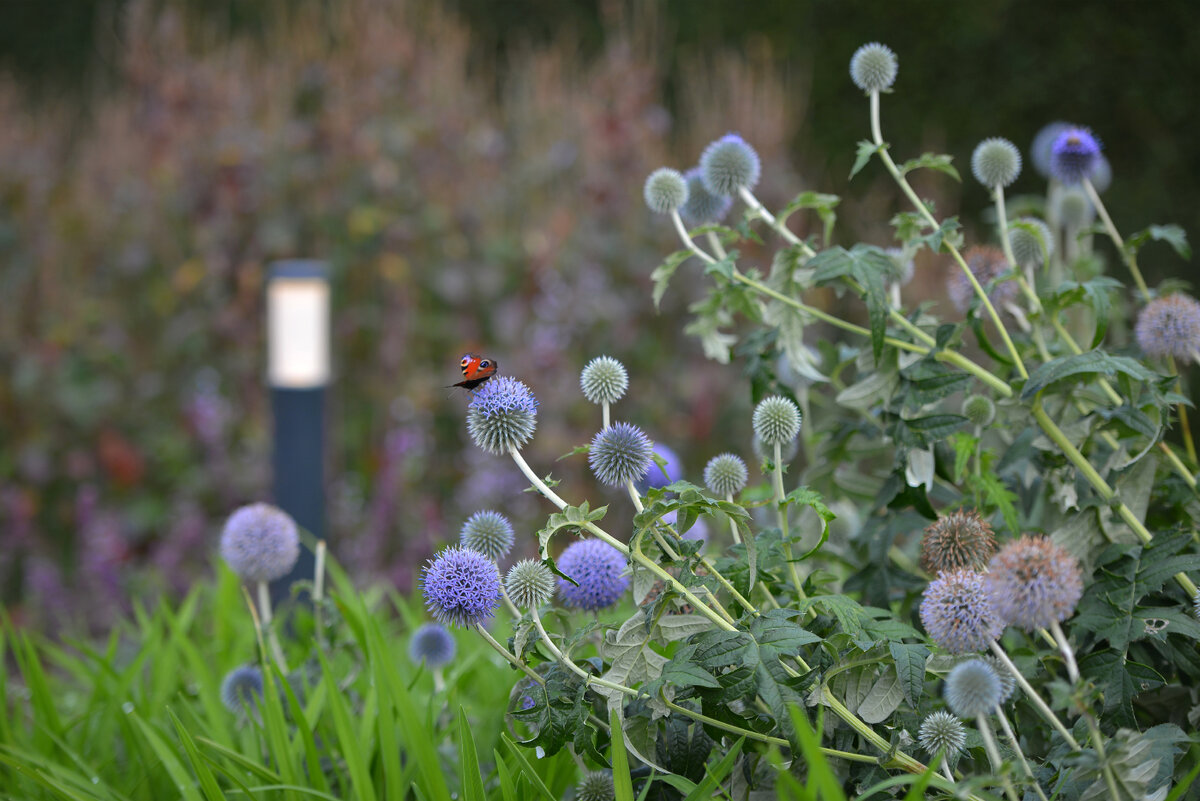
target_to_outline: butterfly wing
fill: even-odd
[[[498,368],[498,363],[493,359],[475,354],[468,353],[463,356],[460,362],[461,372],[464,380],[456,383],[451,386],[467,388],[469,390],[473,390],[485,382],[495,374]]]

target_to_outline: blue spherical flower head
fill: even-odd
[[[653,454],[663,460],[665,466],[661,466],[652,458],[647,475],[635,483],[639,493],[644,493],[651,488],[662,488],[682,478],[682,463],[679,457],[672,449],[656,442],[653,446]]]
[[[1171,356],[1184,361],[1190,361],[1194,352],[1200,351],[1200,303],[1184,294],[1174,294],[1157,298],[1148,303],[1139,315],[1134,331],[1136,340],[1147,356],[1160,358]]]
[[[1077,559],[1063,548],[1045,537],[1026,535],[1005,545],[991,560],[984,588],[999,619],[1004,625],[1015,625],[1029,632],[1063,621],[1072,615],[1083,591],[1081,571]]]
[[[700,167],[703,183],[711,194],[719,196],[731,196],[737,194],[740,188],[752,189],[759,181],[761,174],[761,162],[755,150],[738,135],[731,133],[709,144],[705,149],[700,160]]]
[[[700,167],[694,167],[684,174],[688,188],[687,200],[680,209],[680,215],[687,224],[693,226],[718,222],[726,216],[732,207],[733,201],[731,197],[712,194],[704,184],[702,173]]]
[[[980,715],[990,714],[1001,701],[1003,690],[1000,678],[991,665],[981,659],[973,659],[956,665],[947,677],[945,687],[946,701],[955,715],[964,718],[974,718]]]
[[[435,619],[446,625],[468,627],[487,622],[500,602],[500,577],[496,563],[480,552],[459,546],[450,546],[440,552],[423,570],[422,585],[426,606]]]
[[[1059,135],[1066,130],[1076,127],[1069,123],[1061,121],[1055,121],[1046,125],[1037,132],[1030,146],[1030,159],[1036,171],[1045,178],[1052,177],[1052,148]]]
[[[438,667],[448,663],[454,658],[456,651],[456,642],[452,634],[440,624],[434,623],[426,623],[417,628],[412,634],[409,644],[409,655],[412,661],[419,664],[423,661],[428,667]]]
[[[931,638],[947,651],[956,654],[985,650],[1003,632],[1003,625],[995,611],[984,586],[984,576],[968,568],[942,573],[926,587],[920,609],[920,620]]]
[[[256,503],[241,507],[233,513],[225,524],[220,541],[220,554],[238,576],[248,583],[269,582],[290,573],[299,555],[299,538],[297,526],[289,515],[276,507],[263,503]]]
[[[578,586],[562,579],[558,579],[559,592],[566,605],[588,611],[595,611],[614,605],[626,590],[629,582],[625,575],[626,559],[616,548],[598,539],[587,539],[572,543],[562,552],[556,563],[559,570],[576,582]]]
[[[232,670],[223,678],[220,689],[220,694],[223,705],[231,712],[240,713],[244,711],[244,707],[255,707],[262,695],[264,683],[262,673],[259,667],[252,665],[245,665]]]
[[[635,481],[647,475],[651,465],[652,446],[645,434],[637,427],[627,423],[616,423],[595,436],[590,446],[589,463],[596,477],[603,483],[610,486],[622,486],[631,481]]]
[[[530,389],[522,382],[510,376],[499,376],[491,379],[474,393],[468,408],[467,425],[472,440],[485,451],[499,455],[521,447],[530,440],[536,427],[537,401]]]
[[[1071,127],[1061,132],[1055,140],[1051,150],[1051,171],[1056,178],[1065,184],[1078,184],[1085,178],[1089,178],[1100,156],[1101,144],[1088,129],[1080,127]]]

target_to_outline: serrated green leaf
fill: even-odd
[[[1126,241],[1126,251],[1135,256],[1142,246],[1151,241],[1160,241],[1168,243],[1176,252],[1180,256],[1185,259],[1191,259],[1191,249],[1184,229],[1176,224],[1161,225],[1155,224],[1128,237]]]
[[[904,699],[904,691],[895,666],[887,665],[858,707],[857,713],[866,722],[872,724],[882,723],[894,713]]]
[[[1021,394],[1022,400],[1029,400],[1054,383],[1071,378],[1079,378],[1098,375],[1109,377],[1122,375],[1138,382],[1153,382],[1159,380],[1160,376],[1132,358],[1120,356],[1113,356],[1103,351],[1095,350],[1080,354],[1061,357],[1045,363],[1033,371],[1026,382]]]
[[[856,156],[855,161],[850,172],[849,177],[851,180],[869,162],[871,158],[879,149],[872,141],[862,140],[857,145]]]
[[[824,244],[828,245],[836,218],[835,208],[840,202],[840,197],[836,195],[806,191],[801,193],[782,209],[776,216],[779,222],[783,223],[795,212],[802,209],[812,209],[816,211],[824,226],[823,235]]]
[[[652,294],[653,301],[656,309],[660,308],[661,301],[668,286],[670,280],[676,270],[692,255],[690,250],[682,249],[671,254],[657,267],[651,272],[651,279],[654,284]]]
[[[916,169],[925,168],[936,170],[945,173],[961,183],[961,178],[956,168],[952,164],[953,156],[928,152],[919,157],[909,160],[898,166],[902,176]]]
[[[922,644],[908,644],[897,642],[889,642],[889,649],[894,660],[896,671],[905,700],[916,710],[923,694],[926,662],[930,650]]]

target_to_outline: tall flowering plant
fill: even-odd
[[[495,378],[475,392],[466,418],[470,436],[484,451],[507,456],[554,509],[537,535],[541,559],[519,562],[499,581],[493,557],[476,549],[448,548],[426,570],[426,598],[435,618],[477,630],[515,669],[511,725],[540,754],[570,748],[580,760],[582,795],[648,782],[666,797],[704,781],[721,797],[750,798],[832,774],[842,785],[881,792],[909,782],[955,797],[1158,798],[1196,778],[1184,757],[1200,717],[1196,571],[1200,570],[1200,488],[1178,367],[1199,358],[1200,305],[1180,293],[1148,287],[1137,264],[1142,246],[1160,239],[1187,253],[1181,229],[1158,225],[1123,240],[1099,195],[1112,176],[1094,132],[1057,122],[1036,140],[1032,160],[1049,178],[1046,200],[1010,218],[1005,192],[1021,174],[1023,155],[1007,138],[987,138],[970,155],[971,173],[994,200],[995,230],[969,238],[956,218],[942,218],[907,180],[919,168],[959,178],[951,156],[928,154],[897,164],[883,135],[881,105],[898,77],[898,58],[880,43],[856,51],[849,72],[868,102],[870,136],[858,144],[852,175],[878,162],[909,204],[894,215],[895,246],[830,244],[838,198],[808,190],[777,212],[753,194],[763,170],[752,145],[734,133],[712,142],[689,172],[658,168],[642,187],[647,207],[667,218],[683,246],[653,272],[655,303],[679,271],[699,266],[712,282],[689,327],[715,361],[747,358],[756,405],[745,423],[746,454],[713,454],[702,481],[644,482],[660,457],[641,426],[613,420],[614,406],[641,383],[611,356],[598,356],[581,370],[581,392],[601,409],[596,434],[581,448],[598,482],[629,495],[626,513],[564,497],[522,457],[540,412],[531,388],[514,377]],[[951,304],[927,302],[905,287],[922,252],[946,260]],[[863,324],[840,317],[811,298],[820,286],[861,299]],[[738,246],[768,238],[780,244],[767,268],[748,265]],[[802,239],[788,224],[793,214],[815,212],[824,235]],[[1121,267],[1108,268],[1090,241],[1100,233],[1112,240]],[[1135,311],[1132,341],[1114,325],[1127,305]],[[711,531],[706,542],[686,535],[701,522]],[[755,484],[745,457],[752,452],[763,479]],[[741,219],[723,224],[736,202],[744,208]],[[503,597],[509,615],[488,624]],[[629,401],[621,415],[635,422],[638,404]],[[1132,278],[1133,292],[1107,272]]]

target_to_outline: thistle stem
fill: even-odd
[[[537,683],[544,686],[546,682],[543,678],[494,639],[486,629],[480,624],[476,623],[474,627],[477,632],[499,653],[512,665],[523,672]]]
[[[984,743],[985,748],[994,773],[999,776],[1006,795],[1011,801],[1019,801],[1014,789],[1007,775],[1002,772],[1002,760],[989,722],[986,715],[979,713],[977,717],[977,725]]]
[[[1109,236],[1128,268],[1136,283],[1143,300],[1148,301],[1151,296],[1147,285],[1136,262],[1136,257],[1126,249],[1125,244],[1104,204],[1089,178],[1083,177],[1082,184],[1085,191],[1100,217]]]
[[[273,626],[273,615],[268,583],[260,580],[257,584],[257,591],[258,605],[263,627],[274,658],[282,674],[288,674],[288,667],[276,632]]]
[[[994,641],[990,645],[991,651],[1010,673],[1034,706],[1043,717],[1064,739],[1074,752],[1081,751],[1079,744],[1053,712],[1021,674],[998,643]]]
[[[788,516],[784,503],[785,495],[782,475],[781,454],[781,443],[775,441],[773,454],[774,458],[773,483],[780,530],[782,547],[792,580],[800,599],[806,598],[797,563],[795,562],[789,535]]]
[[[1054,636],[1059,650],[1062,654],[1064,658],[1069,678],[1072,684],[1076,684],[1080,681],[1080,676],[1073,650],[1067,638],[1058,621],[1053,621],[1050,628]]]
[[[1035,791],[1042,801],[1048,801],[1026,759],[1009,721],[1000,705],[997,705],[994,710],[1002,729],[1027,777],[1031,780]]]

